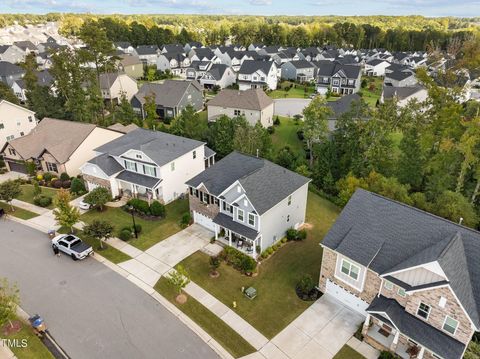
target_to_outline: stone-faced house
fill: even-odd
[[[201,86],[196,80],[192,81],[166,80],[162,83],[145,83],[134,96],[131,101],[132,106],[135,112],[145,118],[145,114],[144,107],[147,96],[154,96],[157,107],[157,113],[160,118],[172,118],[178,115],[186,106],[191,105],[196,111],[200,111],[203,107],[204,101],[203,94],[203,90]]]
[[[319,284],[320,289],[366,317],[362,332],[365,341],[378,349],[391,351],[403,358],[424,358],[461,359],[474,332],[480,328],[479,312],[480,304],[480,233],[423,211],[360,189],[354,194],[322,242],[323,254]]]
[[[202,172],[208,165],[213,164],[215,153],[206,147],[205,143],[198,141],[161,132],[138,128],[128,132],[123,136],[95,149],[96,156],[84,164],[81,168],[82,174],[87,184],[89,191],[99,186],[107,188],[111,191],[112,196],[142,197],[168,203],[176,199],[185,193],[187,189],[185,182]]]
[[[1,152],[9,170],[26,173],[25,161],[33,161],[36,165],[36,170],[58,174],[65,172],[74,177],[80,173],[80,166],[95,156],[94,149],[123,135],[119,132],[99,127],[93,124],[48,118],[44,118],[33,130],[21,137],[12,139],[5,144]]]
[[[309,179],[262,158],[247,155],[236,152],[232,152],[221,160],[197,176],[188,181],[190,210],[195,222],[214,232],[217,240],[226,245],[232,246],[245,253],[255,258],[265,249],[281,240],[289,228],[298,228],[304,224],[306,210]]]
[[[259,122],[265,128],[273,125],[274,105],[274,101],[260,89],[251,89],[243,91],[227,89],[220,92],[211,100],[207,104],[208,121],[214,121],[220,116],[225,115],[231,118],[240,116],[244,116],[248,123],[253,126]]]

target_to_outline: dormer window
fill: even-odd
[[[142,159],[142,155],[140,154],[136,154],[136,158],[138,159]]]

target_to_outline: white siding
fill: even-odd
[[[18,138],[28,134],[36,125],[35,113],[22,107],[11,103],[7,101],[0,101],[0,123],[4,127],[0,126],[0,149],[4,146],[7,141],[7,137],[14,136],[14,138]]]

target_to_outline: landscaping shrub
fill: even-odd
[[[150,208],[148,204],[149,203],[145,201],[140,199],[132,198],[134,199],[130,199],[127,203],[128,206],[132,206],[133,207],[135,211],[142,213],[146,215],[150,214]]]
[[[395,357],[391,352],[387,351],[382,351],[379,356],[378,359],[395,359]]]
[[[307,237],[307,231],[305,229],[298,231],[297,241],[298,240],[305,240]]]
[[[42,207],[48,207],[52,202],[52,198],[47,196],[41,195],[35,196],[33,201],[35,205]]]
[[[58,189],[62,188],[62,184],[63,182],[61,180],[57,179],[53,180],[52,179],[52,183],[51,181],[53,187]]]
[[[52,173],[46,172],[43,174],[43,178],[46,182],[50,182],[54,177],[54,175]]]
[[[62,181],[62,188],[67,189],[71,187],[71,181],[69,180],[64,180],[66,181]]]
[[[43,181],[44,178],[42,174],[38,174],[36,177],[37,181]]]
[[[182,215],[181,221],[180,223],[182,228],[185,228],[190,224],[191,218],[190,212],[187,212]]]
[[[319,293],[315,288],[315,283],[313,279],[309,274],[305,274],[300,280],[297,284],[295,289],[298,296],[303,300],[316,300],[318,297]]]
[[[70,190],[73,193],[77,194],[81,194],[86,192],[86,189],[84,183],[78,178],[74,178],[71,183]]]
[[[130,229],[122,229],[122,230],[119,235],[119,238],[124,241],[127,241],[131,239],[132,235],[132,233]]]
[[[159,202],[154,200],[150,206],[150,211],[153,216],[162,217],[166,216],[165,215],[165,206]]]
[[[63,172],[62,174],[61,172],[60,179],[60,180],[65,181],[70,180],[70,176],[65,172]]]
[[[279,126],[281,124],[279,116],[276,116],[276,117],[273,123],[275,126]]]
[[[367,87],[367,83],[368,84],[366,79],[362,79],[361,84],[361,88],[365,88]]]
[[[304,139],[304,134],[303,130],[298,130],[297,132],[297,136],[300,141],[303,141]]]
[[[284,237],[281,239],[281,243],[286,243],[287,241],[287,239],[288,238]]]
[[[257,263],[253,258],[243,253],[232,247],[225,247],[221,254],[219,258],[223,258],[227,263],[227,264],[231,265],[236,269],[241,271],[244,273],[250,273],[255,271]]]
[[[35,163],[31,161],[27,161],[26,163],[25,161],[26,170],[28,175],[31,176],[35,176],[36,171],[36,167]]]
[[[267,132],[270,134],[273,134],[275,131],[275,127],[273,126],[271,126],[267,128]]]
[[[286,236],[288,240],[293,240],[297,241],[306,239],[307,235],[307,234],[306,230],[303,230],[299,231],[293,228],[289,228],[286,232]]]

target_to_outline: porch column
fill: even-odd
[[[424,355],[425,350],[426,349],[422,346],[419,353],[417,357],[418,359],[422,359]]]
[[[256,248],[257,240],[256,238],[253,242],[253,256],[256,257]]]
[[[368,330],[370,323],[370,316],[371,318],[370,314],[367,313],[367,316],[364,323],[362,330],[362,335],[365,336]]]
[[[229,244],[229,246],[232,246],[232,239],[231,230],[228,230]]]
[[[399,330],[396,330],[396,333],[395,333],[393,341],[390,347],[390,350],[394,352],[395,352],[395,351],[397,347],[398,342],[400,333]]]
[[[218,240],[218,226],[216,225],[214,226],[215,230],[215,240]]]

